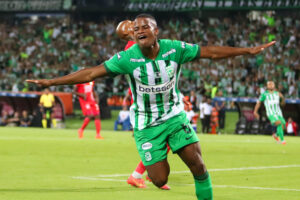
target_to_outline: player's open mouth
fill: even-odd
[[[147,37],[143,35],[137,37],[139,38],[137,39],[142,40],[147,38]]]

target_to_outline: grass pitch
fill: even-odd
[[[146,189],[137,189],[130,186],[125,182],[130,173],[134,170],[139,160],[135,144],[130,132],[101,131],[105,140],[96,140],[94,130],[86,130],[84,139],[78,140],[76,129],[60,130],[48,130],[29,128],[6,128],[0,127],[0,200],[154,200],[185,200],[196,199],[194,193],[193,179],[187,168],[176,155],[169,154],[168,158],[171,168],[171,173],[169,179],[170,191],[163,191],[156,188],[149,182]],[[276,144],[270,136],[206,135],[199,135],[204,159],[213,181],[215,200],[300,200],[300,137],[286,137],[287,146]]]

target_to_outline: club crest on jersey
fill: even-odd
[[[175,71],[174,72],[174,67],[171,65],[167,66],[166,67],[166,71],[169,78],[170,79],[172,79],[174,75]]]

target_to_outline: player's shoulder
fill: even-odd
[[[196,45],[194,44],[188,43],[184,41],[176,40],[166,39],[162,39],[161,41],[160,39],[160,44],[167,45],[169,45],[173,47],[174,48],[185,49],[188,45],[192,47],[192,46]]]

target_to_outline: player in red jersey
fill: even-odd
[[[125,21],[120,22],[116,29],[118,36],[122,39],[126,41],[128,41],[125,47],[125,51],[135,44],[135,43],[132,38],[132,32],[133,22],[129,20],[125,20]],[[135,187],[140,188],[146,188],[145,182],[142,178],[142,176],[146,170],[144,164],[140,161],[133,173],[130,176],[127,180],[127,183]],[[131,89],[129,88],[124,100],[124,102],[128,101],[131,98],[130,103],[133,104],[133,101]],[[170,187],[166,184],[159,188],[166,190],[170,190]],[[167,154],[170,150],[170,148],[168,144],[167,143]],[[146,179],[151,182],[151,179],[150,179],[147,174]]]
[[[103,138],[100,134],[101,126],[99,105],[98,104],[98,97],[95,92],[93,86],[94,88],[94,81],[91,82],[85,83],[75,85],[74,92],[78,97],[79,95],[79,100],[80,104],[83,114],[85,117],[84,121],[81,127],[78,131],[78,136],[80,139],[83,138],[83,133],[85,128],[93,117],[95,119],[96,135],[96,139],[103,139]]]

